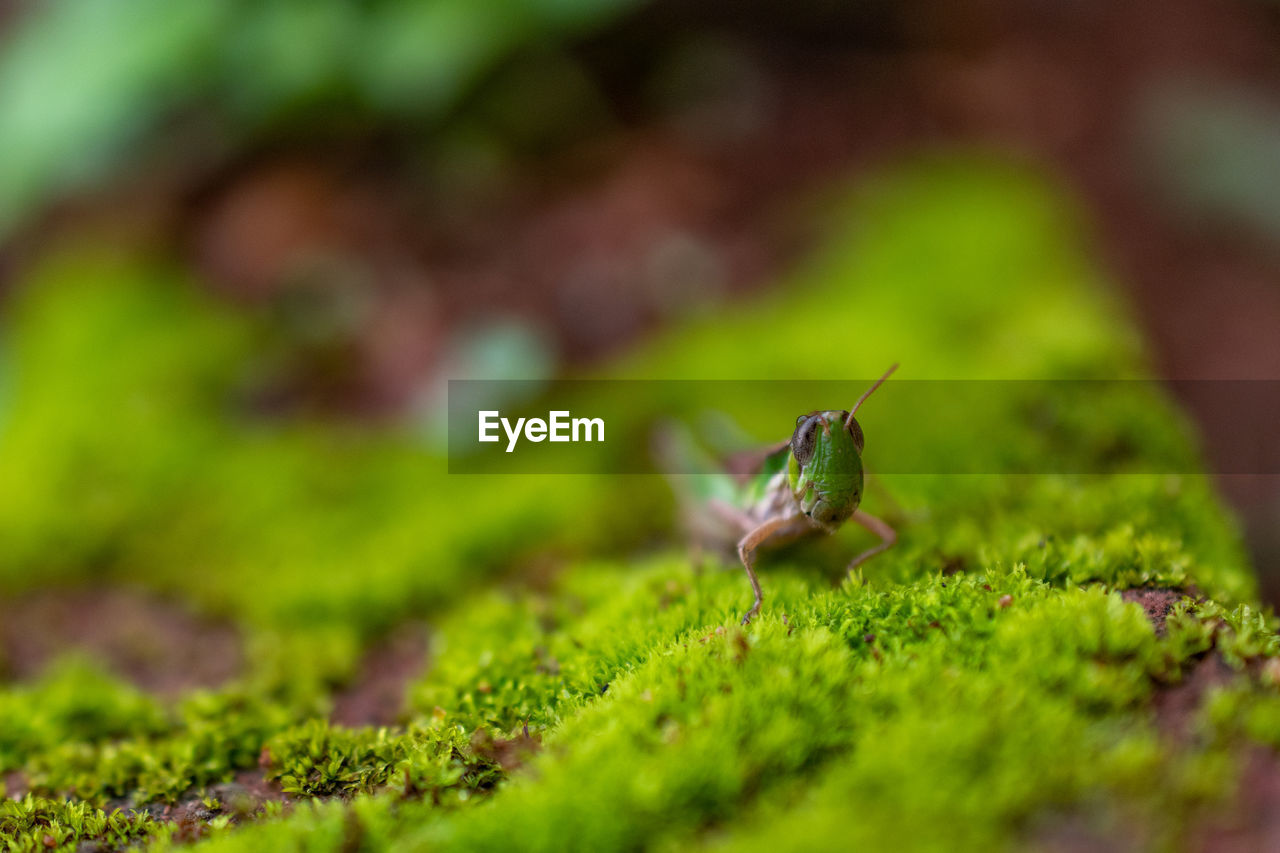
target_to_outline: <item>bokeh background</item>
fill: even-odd
[[[129,2],[9,2],[0,7],[0,292],[7,302],[31,285],[32,270],[55,249],[92,243],[158,259],[180,268],[224,306],[262,319],[273,352],[238,404],[247,418],[314,416],[351,423],[431,421],[446,377],[550,377],[606,363],[665,324],[771,286],[817,239],[824,194],[927,151],[975,149],[1049,174],[1080,209],[1098,264],[1147,338],[1154,375],[1172,378],[1276,378],[1280,369],[1280,18],[1274,3],[1177,0],[1155,12],[1139,2],[925,2],[680,3],[633,0],[193,3]],[[1220,483],[1244,519],[1265,577],[1280,576],[1278,488],[1266,477],[1232,476]],[[1271,441],[1275,412],[1221,410],[1189,400],[1211,455],[1226,443]]]
[[[807,378],[874,377],[885,364],[856,362],[858,340],[912,355],[911,325],[868,327],[859,306],[914,300],[973,328],[978,378],[1037,378],[1010,341],[989,341],[983,319],[1009,309],[1033,336],[1068,338],[1055,378],[1100,361],[1088,324],[1141,333],[1119,362],[1163,379],[1280,379],[1280,6],[1270,0],[1077,0],[698,2],[667,0],[184,0],[12,0],[0,4],[0,583],[5,675],[33,677],[69,643],[97,649],[145,689],[175,693],[250,670],[275,690],[310,691],[289,678],[350,679],[368,643],[378,650],[332,712],[336,722],[391,722],[397,686],[423,666],[422,631],[404,620],[450,600],[476,578],[514,576],[536,584],[564,553],[629,552],[672,541],[668,505],[649,491],[632,506],[592,506],[588,523],[568,525],[580,493],[530,477],[459,486],[443,472],[446,380],[627,376],[630,354],[677,328],[709,328],[738,305],[760,306],[758,329],[787,313],[795,269],[846,233],[887,241],[893,264],[860,268],[857,295],[832,284],[822,327],[847,329],[849,348],[829,339]],[[1267,598],[1280,601],[1280,482],[1272,475],[1217,477],[1242,526]],[[1188,397],[1207,457],[1278,440],[1273,402],[1230,410]],[[772,365],[748,335],[693,362],[649,353],[668,378],[714,378],[719,365]],[[1086,279],[1100,291],[1087,324],[1045,296],[1061,278]],[[927,378],[968,378],[964,364],[919,361]],[[1018,298],[1003,273],[1050,284]],[[174,610],[152,595],[184,600],[193,612]],[[252,626],[238,639],[227,618]]]

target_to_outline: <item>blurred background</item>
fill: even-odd
[[[665,0],[185,0],[12,0],[0,4],[0,438],[6,449],[4,512],[10,589],[94,572],[176,590],[188,580],[123,569],[122,551],[172,567],[210,545],[210,530],[242,543],[183,566],[195,574],[263,547],[255,513],[298,469],[325,457],[307,430],[283,451],[271,438],[300,424],[323,425],[327,443],[391,431],[438,451],[447,378],[542,378],[591,374],[666,329],[768,291],[820,241],[832,188],[862,185],[900,162],[958,150],[1047,176],[1077,215],[1118,314],[1141,328],[1149,370],[1161,378],[1280,378],[1280,6],[1270,0],[1172,0],[1156,8],[1136,0],[987,0],[959,5],[938,0],[683,3]],[[1218,480],[1242,520],[1271,601],[1280,593],[1280,487],[1274,477],[1235,475]],[[373,450],[354,485],[311,481],[312,492],[384,494],[365,511],[338,517],[334,540],[414,489],[445,490],[439,469],[390,489],[392,461]],[[1233,443],[1266,444],[1276,439],[1276,411],[1226,411],[1188,398],[1210,456]],[[190,499],[166,542],[123,547],[131,530],[176,523],[156,506]],[[256,574],[245,570],[195,596],[210,610],[245,605],[228,587]],[[319,510],[306,527],[279,535],[280,554],[336,520]],[[141,375],[159,395],[130,410],[121,390]],[[238,423],[238,453],[226,456],[214,420]],[[290,600],[300,621],[324,612],[318,595]],[[141,279],[161,283],[102,295],[97,284]],[[88,487],[117,475],[136,480],[136,491]],[[219,487],[193,476],[196,459],[218,468]],[[73,618],[77,605],[53,602],[42,619]],[[926,251],[918,260],[926,276],[951,273]],[[340,602],[366,594],[323,576]],[[241,498],[244,530],[218,514]],[[209,388],[231,389],[196,407],[181,402]],[[399,618],[372,606],[369,631]],[[851,336],[859,332],[856,300],[847,307]]]

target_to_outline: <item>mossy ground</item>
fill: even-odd
[[[897,521],[903,540],[854,579],[839,579],[840,562],[864,543],[849,530],[816,550],[765,557],[766,609],[748,629],[736,624],[750,593],[738,569],[695,571],[674,532],[665,484],[644,477],[447,477],[440,448],[405,431],[250,418],[238,404],[269,367],[259,321],[214,304],[169,269],[77,247],[29,280],[9,318],[10,386],[0,422],[0,587],[12,601],[34,588],[141,587],[237,627],[245,649],[245,670],[229,684],[161,699],[72,656],[0,692],[0,770],[27,792],[0,804],[0,837],[10,850],[198,843],[227,850],[775,848],[972,849],[1047,846],[1066,831],[1154,848],[1187,846],[1209,815],[1228,807],[1248,744],[1280,746],[1275,624],[1262,613],[1235,531],[1204,477],[1125,473],[1148,454],[1196,456],[1180,414],[1156,396],[1136,409],[1099,406],[1048,444],[1027,441],[1032,422],[991,420],[999,438],[961,449],[995,466],[1011,445],[1097,460],[1121,437],[1142,436],[1110,475],[884,476],[868,507]],[[1142,376],[1142,348],[1099,280],[1061,198],[1031,175],[975,159],[905,167],[832,208],[829,247],[771,297],[668,332],[603,375],[654,378],[860,378],[896,359],[927,378]],[[434,628],[429,661],[411,681],[402,726],[349,728],[328,722],[335,696],[370,663],[361,657],[397,626],[425,618]],[[1160,699],[1211,655],[1231,673],[1195,699],[1180,732],[1159,717]],[[217,794],[243,774],[260,773],[287,802],[240,808]],[[1137,587],[1175,590],[1178,602],[1158,624],[1120,592]],[[868,461],[873,470],[877,430],[910,442],[915,424],[881,424],[867,409]],[[771,438],[795,413],[764,412],[746,427]],[[165,820],[164,803],[202,805],[201,821]],[[523,567],[553,564],[534,584]]]

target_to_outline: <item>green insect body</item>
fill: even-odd
[[[764,597],[753,566],[757,548],[778,545],[817,533],[833,533],[850,519],[879,536],[881,543],[857,556],[848,566],[849,571],[894,544],[897,535],[887,523],[859,509],[864,485],[862,457],[864,442],[863,430],[854,416],[860,405],[898,367],[894,365],[861,396],[851,410],[823,410],[798,417],[792,438],[767,452],[760,461],[759,470],[744,483],[736,498],[726,498],[723,483],[703,503],[717,528],[736,538],[737,550],[755,595],[754,603],[742,620],[745,625],[759,612]]]

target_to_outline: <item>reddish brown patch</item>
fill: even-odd
[[[1140,821],[1122,820],[1105,809],[1096,813],[1077,812],[1064,814],[1052,814],[1041,818],[1031,833],[1027,847],[1037,853],[1118,853],[1149,849],[1150,841],[1144,834],[1145,829]]]
[[[521,767],[535,754],[541,749],[540,738],[529,733],[527,726],[520,734],[510,739],[493,736],[486,731],[478,731],[473,734],[471,745],[476,754],[499,765],[505,772],[511,772]]]
[[[123,589],[40,591],[0,604],[0,652],[11,677],[26,679],[38,676],[54,657],[75,649],[105,663],[111,670],[144,689],[167,695],[198,687],[214,687],[237,675],[242,664],[238,636],[230,625],[198,617],[180,604],[142,592]]]
[[[19,771],[11,771],[0,776],[0,781],[3,785],[4,793],[4,797],[12,799],[18,799],[25,795],[27,789],[25,776]]]
[[[277,783],[269,781],[261,771],[247,770],[238,773],[234,781],[212,786],[205,791],[194,792],[176,804],[153,803],[141,809],[156,819],[176,824],[174,838],[179,841],[188,842],[199,840],[208,834],[210,821],[227,814],[235,824],[258,818],[268,802],[279,802],[288,807],[292,801],[282,791]],[[206,800],[214,801],[213,808],[206,804]]]
[[[1245,853],[1280,850],[1280,759],[1273,751],[1260,747],[1253,747],[1246,754],[1234,802],[1226,810],[1207,819],[1192,829],[1187,849],[1220,853]]]
[[[223,803],[224,807],[239,815],[255,813],[268,802],[279,802],[287,805],[292,801],[283,791],[277,781],[270,780],[262,770],[246,770],[237,773],[233,782],[221,784],[212,788],[211,793]]]
[[[177,824],[173,837],[176,842],[194,842],[208,835],[210,821],[222,814],[222,808],[208,808],[201,797],[165,807],[162,811],[152,814],[156,819]]]
[[[413,679],[421,675],[426,665],[428,648],[426,630],[421,624],[400,627],[369,651],[362,662],[358,679],[335,696],[331,720],[335,723],[351,727],[371,725],[389,725],[397,722],[403,710],[406,685]]]
[[[1192,736],[1191,723],[1207,691],[1213,687],[1227,684],[1238,675],[1215,653],[1211,653],[1191,666],[1178,684],[1158,689],[1153,698],[1153,705],[1159,729],[1176,742],[1185,742]]]
[[[1182,593],[1169,589],[1157,588],[1147,589],[1128,589],[1121,592],[1121,598],[1127,602],[1136,603],[1141,606],[1154,627],[1157,635],[1163,637],[1167,629],[1166,620],[1174,605],[1184,597]]]

